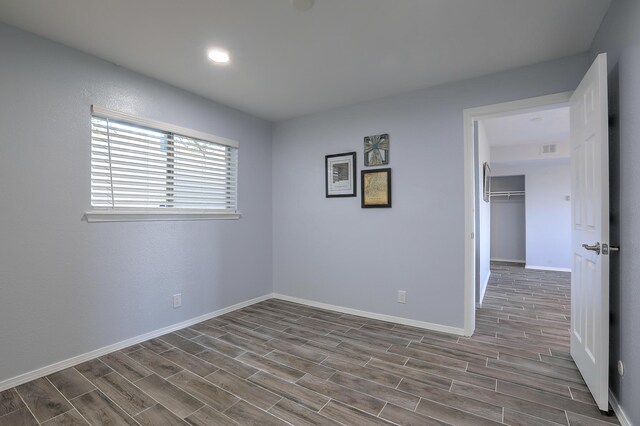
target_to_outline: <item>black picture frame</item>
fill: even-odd
[[[391,168],[380,168],[380,169],[361,170],[361,208],[392,208],[392,202]]]
[[[357,174],[356,152],[347,152],[345,153],[334,154],[325,156],[325,194],[326,198],[353,197],[357,197],[357,185],[356,172]]]
[[[490,202],[491,196],[491,170],[489,164],[486,162],[484,162],[483,167],[483,201]]]

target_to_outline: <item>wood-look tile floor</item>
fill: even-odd
[[[616,418],[601,416],[568,352],[570,274],[526,271],[520,267],[495,265],[482,309],[478,310],[475,336],[467,338],[353,316],[272,299],[90,361],[0,393],[0,425],[213,425],[370,425],[385,424],[414,425],[603,425],[618,424]]]

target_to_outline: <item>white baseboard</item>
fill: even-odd
[[[528,265],[529,264],[525,265],[525,269],[539,270],[550,271],[567,272],[571,272],[571,268],[550,267],[546,266],[542,266]]]
[[[224,314],[274,297],[272,293],[239,303],[228,307],[175,324],[140,335],[61,361],[2,381],[0,381],[0,392],[28,382],[51,374],[84,362],[150,339],[175,331]]]
[[[495,262],[515,263],[519,263],[523,264],[526,263],[526,260],[522,260],[506,259],[495,258],[491,258],[490,261]]]
[[[489,272],[483,286],[480,287],[481,291],[479,302],[476,304],[481,307],[488,285],[491,274],[491,271],[489,271]]]
[[[274,293],[272,297],[283,300],[310,306],[344,313],[379,320],[391,322],[422,328],[429,330],[464,336],[464,329],[415,320],[399,317],[359,310],[350,308],[313,301]]]
[[[609,391],[609,401],[619,421],[621,426],[633,426],[631,422],[626,415],[626,414],[620,405],[617,399],[610,388]]]

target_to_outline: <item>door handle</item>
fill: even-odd
[[[601,247],[599,242],[598,242],[594,245],[582,244],[582,247],[586,249],[586,250],[595,251],[597,255],[599,255],[601,250]]]

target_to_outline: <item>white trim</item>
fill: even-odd
[[[147,340],[193,325],[224,314],[274,297],[271,293],[259,297],[235,304],[231,306],[178,323],[140,335],[70,358],[2,381],[0,381],[0,392],[65,369],[81,363],[110,353]]]
[[[525,264],[525,269],[539,270],[548,271],[569,272],[571,272],[571,268],[554,267],[544,266],[540,266]]]
[[[564,92],[549,95],[502,103],[465,109],[463,115],[464,151],[465,221],[464,244],[465,248],[464,299],[464,329],[465,335],[472,335],[475,328],[475,241],[473,237],[475,230],[475,219],[474,215],[475,201],[474,154],[474,138],[473,123],[477,120],[504,116],[545,109],[555,106],[564,106],[568,105],[572,92]]]
[[[464,329],[460,328],[420,321],[399,317],[365,311],[329,304],[288,296],[282,294],[274,293],[271,297],[278,299],[323,309],[331,310],[339,312],[368,318],[396,323],[425,329],[435,331],[464,336]]]
[[[177,209],[144,211],[146,210],[130,210],[132,211],[113,209],[106,209],[104,210],[92,210],[85,212],[86,222],[121,222],[144,221],[174,221],[197,220],[236,220],[241,217],[241,213],[235,212],[228,212],[222,211],[218,212],[209,210],[181,210]]]
[[[495,258],[491,258],[490,261],[495,262],[515,263],[525,264],[526,262],[526,260],[521,260],[505,259]]]
[[[620,405],[612,390],[609,388],[609,401],[618,419],[621,426],[633,426],[623,409]]]
[[[482,285],[481,288],[481,293],[480,298],[478,304],[478,306],[481,306],[487,289],[491,274],[491,271],[489,271],[489,274],[488,274],[483,287]]]
[[[130,114],[113,110],[92,104],[92,115],[99,117],[119,120],[151,128],[161,130],[193,138],[236,148],[239,148],[239,142],[219,136],[159,121],[140,117]]]

